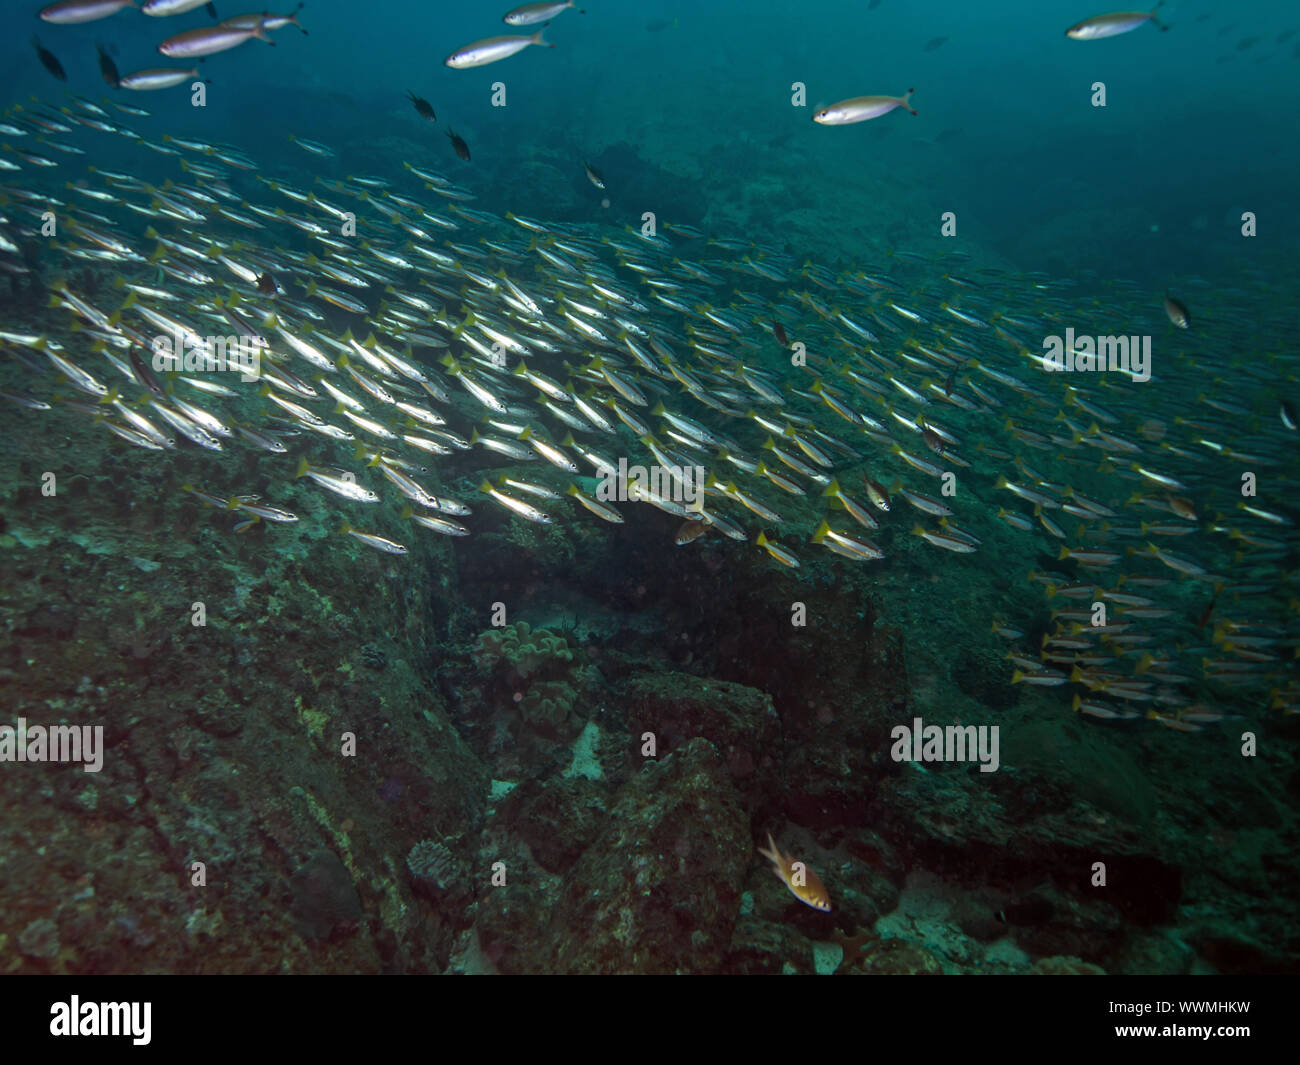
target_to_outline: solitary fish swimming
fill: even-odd
[[[297,13],[304,5],[301,1],[292,13],[276,15],[265,12],[236,16],[223,20],[221,25],[230,28],[249,28],[259,23],[264,30],[271,31],[279,29],[291,24],[295,26],[305,35],[309,35],[306,29],[297,21]]]
[[[1156,25],[1162,30],[1168,30],[1167,26],[1160,24],[1156,19],[1156,13],[1163,0],[1151,12],[1116,12],[1097,16],[1083,20],[1065,31],[1067,37],[1077,40],[1091,40],[1111,37],[1130,32],[1149,21]]]
[[[197,8],[206,6],[210,8],[209,14],[216,18],[215,6],[209,4],[208,0],[146,0],[141,9],[143,14],[155,17],[168,17],[186,13]]]
[[[265,28],[260,23],[250,28],[235,28],[222,25],[195,29],[178,34],[163,41],[158,47],[158,51],[170,57],[201,57],[232,49],[255,37],[274,44]]]
[[[408,96],[413,104],[418,114],[430,121],[436,121],[436,114],[431,104],[425,99],[408,90]]]
[[[448,130],[447,134],[458,157],[464,161],[469,162],[471,158],[470,151],[467,144],[462,137],[452,131]]]
[[[31,42],[41,63],[50,74],[62,81],[67,81],[67,75],[59,60],[49,51],[43,47],[37,37],[33,35]]]
[[[567,9],[577,7],[573,0],[543,0],[543,2],[525,4],[508,12],[503,18],[504,23],[514,26],[530,25],[551,20]],[[578,13],[584,13],[581,8]]]
[[[801,861],[794,861],[780,852],[768,833],[768,849],[758,848],[760,854],[772,861],[773,865],[772,871],[801,902],[815,909],[828,913],[832,909],[827,890],[816,874]]]
[[[111,88],[119,88],[121,78],[114,61],[101,43],[95,43],[99,58],[99,65],[103,79]]]
[[[819,124],[832,125],[851,124],[879,117],[899,107],[904,108],[914,115],[918,113],[907,103],[915,90],[910,88],[903,97],[881,96],[867,96],[848,99],[817,111],[813,116],[813,120]]]
[[[335,150],[322,143],[298,137],[290,133],[289,139],[304,150],[323,158],[332,158],[336,156]]]
[[[1171,323],[1179,328],[1186,329],[1190,327],[1190,313],[1185,305],[1179,300],[1172,296],[1167,295],[1164,302],[1164,309]]]
[[[108,17],[125,7],[136,6],[135,0],[62,0],[49,5],[40,11],[39,16],[43,21],[58,24],[75,24],[98,20]]]
[[[490,38],[475,42],[454,52],[445,59],[445,65],[454,69],[467,69],[490,64],[507,58],[532,45],[555,47],[543,39],[544,29],[531,36],[519,36],[509,35]]]
[[[198,68],[187,69],[153,68],[138,71],[121,78],[119,82],[119,88],[137,91],[153,91],[172,87],[198,77]]]

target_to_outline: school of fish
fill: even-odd
[[[41,250],[51,300],[38,329],[1,322],[0,345],[30,385],[0,390],[19,417],[85,419],[153,463],[175,450],[272,456],[239,497],[178,483],[235,530],[299,520],[274,500],[277,486],[298,478],[338,502],[341,534],[391,556],[425,533],[465,537],[500,512],[529,522],[632,521],[651,507],[678,518],[677,545],[722,537],[792,569],[827,551],[850,564],[882,565],[909,535],[933,548],[933,565],[1015,569],[1044,593],[1042,617],[998,618],[1011,682],[1060,689],[1075,711],[1100,720],[1144,719],[1186,734],[1244,712],[1300,712],[1296,498],[1296,412],[1286,397],[1258,398],[1295,374],[1284,331],[1265,304],[1204,316],[1173,295],[1153,296],[1125,282],[1076,282],[900,252],[866,269],[832,270],[768,244],[664,220],[623,231],[477,210],[474,191],[413,160],[383,174],[271,175],[239,147],[149,131],[144,108],[75,96],[8,109],[0,123],[0,269],[20,279],[32,269],[21,254],[53,216],[59,238]],[[1152,338],[1150,380],[1124,370],[1053,372],[1043,361],[1044,339],[1067,332]],[[103,136],[132,142],[152,173],[166,159],[172,175],[162,182],[89,165]],[[903,97],[859,97],[817,112],[819,124],[855,123],[911,104]],[[264,22],[230,20],[173,46],[179,56],[265,33]],[[229,337],[254,351],[252,371],[209,373],[193,357]],[[484,39],[449,56],[450,67],[494,62],[542,39]],[[71,0],[46,8],[46,21],[113,14],[128,3]],[[1139,13],[1069,30],[1078,40],[1115,35],[1150,21]],[[191,361],[157,368],[157,337],[172,338]],[[505,21],[528,26],[539,8],[558,14],[567,4],[525,5]],[[319,161],[336,157],[331,146],[296,136],[293,143]],[[73,281],[87,267],[109,279],[92,296]],[[1254,356],[1240,352],[1241,315],[1255,321]],[[974,561],[988,539],[996,543],[997,562]],[[615,179],[581,165],[597,189]],[[666,471],[658,481],[629,475],[633,469]]]

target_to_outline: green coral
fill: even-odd
[[[597,678],[592,668],[576,666],[574,652],[565,638],[545,629],[533,629],[526,621],[487,631],[480,635],[472,654],[476,669],[489,680],[489,691],[494,689],[500,702],[516,706],[522,723],[532,732],[548,738],[568,738],[581,730],[583,717],[579,714],[587,690]]]
[[[573,685],[565,681],[550,681],[532,684],[519,703],[520,714],[533,730],[543,735],[558,736],[576,730],[571,728],[571,715],[579,696]]]
[[[517,679],[526,681],[544,670],[554,672],[558,663],[571,663],[573,654],[564,638],[544,629],[532,630],[527,622],[519,623],[482,633],[473,654],[476,665],[481,672],[487,674],[494,673],[503,662]]]

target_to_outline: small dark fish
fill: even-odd
[[[1167,295],[1164,302],[1164,309],[1171,323],[1182,330],[1190,327],[1190,315],[1186,306],[1179,300],[1171,296]]]
[[[789,342],[788,336],[783,326],[780,322],[773,322],[773,333],[779,344],[783,347],[789,347]]]
[[[1300,422],[1297,418],[1297,414],[1293,405],[1286,400],[1280,400],[1280,406],[1279,415],[1283,425],[1287,429],[1291,431],[1296,431],[1297,426]]]
[[[136,345],[132,345],[128,350],[128,356],[138,382],[150,392],[160,399],[166,399],[165,389],[145,362],[136,351]]]
[[[460,136],[449,130],[447,134],[458,157],[464,161],[469,162],[471,158],[470,151],[465,141]]]
[[[416,95],[408,89],[408,96],[413,104],[418,114],[430,121],[436,122],[436,115],[434,109],[430,103],[425,99]]]
[[[99,65],[102,77],[109,86],[115,89],[120,86],[120,74],[111,56],[105,49],[102,44],[97,43],[96,47],[99,58]]]
[[[597,189],[605,190],[606,186],[603,176],[594,168],[589,163],[583,162],[584,170],[587,177]]]
[[[929,52],[936,50],[946,42],[950,38],[944,37],[936,37],[927,42],[923,50]]]
[[[1215,608],[1219,592],[1219,588],[1217,588],[1209,604],[1205,610],[1200,616],[1197,622],[1197,629],[1203,629],[1208,622]]]
[[[888,490],[879,482],[871,478],[869,474],[864,472],[863,477],[868,497],[872,504],[882,511],[889,512],[890,506]]]
[[[66,82],[67,78],[66,72],[57,58],[41,45],[37,36],[32,36],[31,42],[37,53],[40,61],[47,71],[59,80]]]
[[[946,379],[944,388],[945,396],[950,397],[952,393],[952,389],[954,385],[957,371],[955,369]]]
[[[267,271],[258,276],[256,280],[257,286],[260,292],[265,295],[275,295],[278,290],[278,286],[271,272]]]
[[[883,0],[870,0],[868,7],[868,10],[873,10],[879,7],[882,1]]]
[[[205,5],[205,9],[211,18],[215,20],[219,18],[215,5],[215,3],[210,2]]]
[[[709,523],[692,519],[686,521],[679,529],[675,537],[675,544],[679,546],[692,542],[705,534],[710,528]]]

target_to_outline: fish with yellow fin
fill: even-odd
[[[832,908],[827,890],[817,875],[801,861],[793,860],[781,853],[768,832],[768,849],[759,847],[757,851],[773,863],[772,872],[781,880],[794,896],[806,905],[823,912],[830,912]]]

